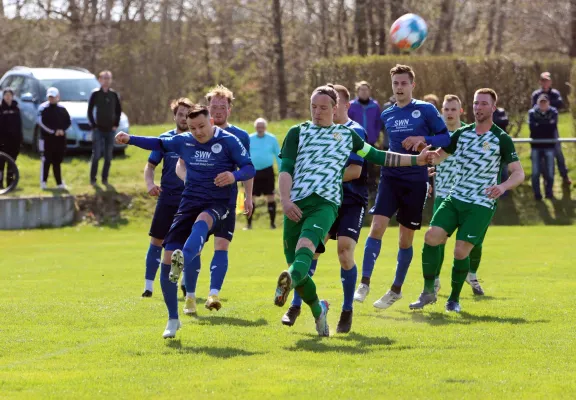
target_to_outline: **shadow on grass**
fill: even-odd
[[[182,346],[180,339],[176,340],[170,340],[166,346],[177,351],[180,353],[193,354],[205,354],[212,357],[224,359],[227,359],[235,357],[244,357],[265,354],[264,352],[254,352],[236,348],[229,347],[189,346]]]
[[[395,341],[386,337],[379,336],[375,337],[366,336],[355,332],[345,335],[334,335],[330,338],[323,338],[310,334],[304,335],[308,338],[297,340],[292,347],[286,347],[285,350],[292,351],[308,351],[321,353],[326,352],[333,352],[351,354],[364,354],[370,352],[372,347],[379,346],[389,346],[394,345]],[[339,342],[344,342],[344,344],[336,344]]]
[[[487,315],[475,315],[463,311],[458,314],[434,311],[434,312],[423,313],[421,312],[414,311],[410,312],[402,312],[404,315],[410,313],[413,322],[422,323],[426,323],[433,326],[456,324],[467,325],[475,323],[502,323],[515,325],[524,324],[528,324],[547,323],[551,321],[547,320],[527,320],[523,318],[509,317],[503,317]]]
[[[268,323],[265,319],[261,318],[255,321],[247,320],[239,318],[223,316],[198,316],[193,318],[196,319],[200,325],[224,325],[242,327],[260,327],[268,325]]]

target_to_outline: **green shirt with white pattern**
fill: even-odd
[[[449,196],[450,190],[455,179],[457,175],[456,161],[454,156],[449,156],[440,164],[436,168],[436,173],[435,177],[434,184],[435,193],[436,197],[445,198]],[[461,122],[461,127],[466,126],[465,122]],[[454,131],[451,131],[450,133],[451,137]]]

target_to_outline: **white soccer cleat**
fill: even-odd
[[[47,183],[45,182],[41,182],[40,187],[42,190],[46,190],[47,188]]]
[[[370,291],[370,289],[369,285],[368,285],[361,283],[354,294],[354,301],[361,302],[363,303]]]
[[[163,338],[165,339],[170,338],[175,338],[177,330],[181,329],[181,323],[179,319],[169,319],[167,325],[163,334]]]
[[[184,267],[184,259],[183,252],[178,249],[173,252],[171,259],[171,269],[169,275],[169,280],[173,283],[178,283],[179,279]]]
[[[60,183],[62,184],[57,185],[57,188],[62,190],[66,190],[67,188],[66,184],[64,183]]]
[[[438,278],[435,279],[434,287],[434,291],[436,296],[441,288],[440,279]]]
[[[397,294],[390,290],[384,295],[380,299],[373,303],[374,307],[380,309],[386,309],[393,305],[394,303],[402,298],[402,294]]]

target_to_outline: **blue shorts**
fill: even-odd
[[[161,201],[163,199],[158,199],[156,206],[149,233],[149,237],[150,236],[157,239],[164,239],[166,236],[172,224],[179,207],[179,203]]]
[[[178,210],[175,216],[172,224],[164,240],[163,244],[164,250],[172,251],[178,249],[182,249],[185,243],[192,232],[192,228],[198,217],[202,212],[206,212],[211,215],[214,221],[208,236],[220,231],[223,228],[225,220],[232,215],[227,205],[198,206],[192,205],[185,205]]]
[[[230,212],[225,220],[223,220],[221,226],[219,230],[214,232],[214,236],[225,239],[231,242],[234,234],[235,228],[236,217],[235,212],[236,205],[229,205]]]
[[[395,214],[398,223],[407,228],[413,230],[419,230],[421,226],[423,211],[426,201],[428,190],[428,182],[408,181],[391,177],[381,176],[376,199],[374,207],[370,210],[370,214],[377,215],[381,215],[390,218]]]

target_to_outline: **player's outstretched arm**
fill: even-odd
[[[356,151],[356,153],[371,163],[387,167],[417,166],[416,165],[422,166],[427,165],[430,146],[424,148],[419,155],[408,155],[385,151],[381,151],[376,149],[367,143],[365,143],[362,149]]]
[[[156,137],[150,137],[136,136],[130,135],[124,132],[120,132],[116,135],[115,140],[117,144],[128,144],[136,146],[146,150],[159,151],[163,150],[162,145],[162,140]]]

